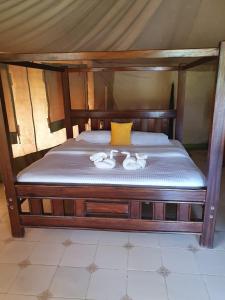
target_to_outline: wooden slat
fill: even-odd
[[[165,221],[155,221],[132,219],[121,219],[119,218],[115,219],[111,218],[83,217],[71,217],[37,216],[21,215],[20,217],[23,225],[28,226],[35,226],[58,227],[76,227],[80,228],[103,229],[110,229],[117,230],[121,230],[142,231],[170,231],[200,233],[202,229],[202,222],[187,222]]]
[[[99,130],[99,120],[95,119],[92,119],[91,122],[91,129],[94,130]]]
[[[190,204],[178,204],[177,207],[177,220],[182,221],[188,221],[190,220],[191,206]]]
[[[63,53],[33,53],[29,54],[25,53],[0,53],[0,61],[46,61],[81,60],[102,60],[107,59],[111,60],[118,59],[125,59],[148,58],[165,58],[194,57],[203,57],[218,56],[218,48],[207,48],[203,49],[188,49],[166,50],[139,50],[117,51],[95,51],[85,52]]]
[[[169,110],[139,110],[117,111],[109,111],[87,110],[71,110],[71,117],[75,119],[73,120],[87,118],[95,119],[99,119],[101,120],[108,119],[115,119],[123,121],[123,119],[157,119],[161,118],[163,119],[176,118],[176,110],[171,110],[167,109]]]
[[[36,215],[42,215],[43,213],[43,203],[41,199],[30,199],[28,200],[29,202],[29,206],[31,214]]]
[[[169,135],[169,120],[167,119],[163,119],[162,122],[161,132],[165,133],[165,134]]]
[[[53,199],[51,200],[52,208],[52,214],[55,216],[63,216],[64,214],[64,205],[63,200],[59,199]]]
[[[141,127],[141,120],[139,119],[131,119],[133,120],[128,120],[133,123],[132,128],[132,130],[136,131],[140,131]],[[126,120],[122,122],[127,122],[127,120]]]
[[[180,202],[201,203],[205,203],[206,189],[172,189],[159,187],[157,188],[151,187],[129,186],[87,185],[71,185],[73,186],[65,185],[53,185],[45,184],[47,185],[37,184],[17,184],[16,187],[17,196],[30,198],[35,197],[40,198],[59,198],[59,197],[63,199],[68,198],[74,199],[74,194],[78,198],[88,199],[93,198],[94,195],[96,199],[103,199],[106,201],[112,199],[132,199],[136,200],[137,199],[151,201],[149,200],[157,201]]]
[[[142,119],[141,122],[141,131],[146,132],[148,131],[148,119]]]
[[[153,220],[165,220],[165,211],[166,205],[163,203],[153,203]]]
[[[79,121],[77,122],[78,124],[79,133],[82,133],[80,132],[85,131],[85,120],[84,119],[80,119],[76,121]]]
[[[140,219],[141,217],[141,202],[139,201],[131,200],[130,203],[130,217],[133,219]]]
[[[85,216],[86,213],[85,208],[85,200],[77,199],[75,202],[75,214],[77,217],[81,217]]]
[[[148,128],[148,131],[153,132],[155,132],[155,128],[156,122],[155,121],[157,120],[153,119],[149,119],[148,126],[149,130]]]
[[[111,120],[107,119],[106,118],[103,122],[103,128],[101,129],[107,130],[111,130]]]
[[[88,214],[95,213],[95,214],[99,213],[103,213],[120,214],[128,214],[128,203],[117,203],[95,202],[92,201],[92,202],[87,201],[86,204],[86,210]]]
[[[155,130],[154,131],[159,133],[162,132],[162,119],[156,119],[155,122]]]
[[[30,62],[26,61],[22,62],[6,62],[8,61],[4,62],[6,64],[19,66],[31,68],[44,70],[48,70],[58,72],[62,72],[66,69],[64,68],[59,66],[55,66],[39,63]]]
[[[64,200],[64,212],[65,216],[73,216],[74,214],[74,206],[73,201],[69,200]]]

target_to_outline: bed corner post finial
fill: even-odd
[[[1,173],[3,180],[8,207],[9,214],[11,226],[12,235],[15,237],[24,237],[24,227],[21,225],[20,220],[19,211],[19,207],[16,195],[15,185],[15,175],[13,165],[13,157],[11,145],[9,135],[9,129],[6,110],[5,103],[4,94],[1,75],[1,64],[0,67],[0,134],[1,146],[0,165]]]
[[[205,212],[203,225],[203,229],[201,239],[201,245],[208,247],[213,247],[213,242],[215,226],[217,210],[219,202],[220,196],[220,188],[222,172],[223,154],[224,150],[225,132],[225,122],[224,124],[225,116],[225,41],[220,43],[219,60],[218,66],[216,87],[215,100],[212,129],[209,148],[208,175],[208,180],[206,197]]]

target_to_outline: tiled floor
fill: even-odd
[[[198,237],[193,235],[141,233],[128,233],[95,231],[44,229],[27,229],[25,239],[11,239],[5,200],[2,186],[0,186],[0,300],[61,300],[66,299],[77,300],[81,299],[96,300],[225,300],[225,203],[221,200],[217,225],[217,231],[215,241],[215,248],[211,250],[200,248],[198,242]],[[225,185],[223,181],[222,194],[225,189]]]

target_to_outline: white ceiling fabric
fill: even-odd
[[[4,0],[0,0],[0,51],[9,52],[68,52],[86,50],[120,50],[127,49],[160,48],[164,49],[181,48],[213,47],[218,45],[219,41],[225,39],[225,0],[121,0]]]

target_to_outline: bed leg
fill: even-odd
[[[11,227],[11,232],[13,237],[24,237],[25,232],[24,227],[20,222],[19,211],[19,209],[16,197],[10,197],[7,199],[8,204],[8,208],[10,221]]]
[[[5,104],[4,93],[2,83],[1,72],[0,68],[0,127],[1,147],[0,164],[1,174],[5,188],[5,192],[8,206],[8,209],[11,226],[11,232],[14,237],[24,237],[24,227],[21,225],[19,213],[20,213],[19,206],[17,200],[15,186],[16,177],[16,173],[14,168],[13,157],[12,149],[10,139],[10,135],[8,122]]]
[[[11,224],[11,233],[13,237],[18,238],[23,238],[25,234],[25,231],[23,226],[21,225],[17,227],[13,227]]]
[[[225,87],[224,83],[225,73],[225,40],[220,44],[219,59],[215,98],[213,121],[210,141],[209,150],[208,172],[207,183],[207,191],[205,205],[205,211],[202,234],[201,241],[201,245],[208,247],[213,247],[213,242],[215,227],[216,215],[218,207],[220,196],[220,190],[222,171],[223,156],[225,140],[225,128],[224,124],[225,110]]]
[[[213,205],[209,205],[208,203],[205,208],[205,212],[203,224],[203,228],[202,233],[200,239],[200,245],[204,247],[211,248],[213,248],[214,236],[215,229],[216,211],[217,210],[215,206]]]
[[[212,248],[211,249],[213,248],[214,235],[214,231],[212,232],[210,232],[206,234],[204,231],[200,237],[200,246],[208,248]]]

